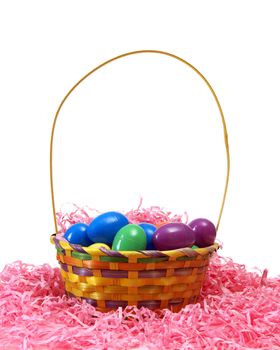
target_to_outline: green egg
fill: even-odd
[[[192,249],[198,249],[199,247],[195,245],[194,246],[193,244]]]
[[[137,225],[133,224],[128,224],[120,229],[117,233],[114,239],[112,246],[112,250],[123,251],[145,250],[146,249],[147,241],[145,232],[143,228]]]

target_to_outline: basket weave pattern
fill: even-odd
[[[128,305],[145,306],[151,309],[168,308],[176,312],[186,305],[195,302],[199,296],[204,277],[211,254],[218,249],[218,244],[203,248],[194,249],[186,248],[169,251],[115,251],[99,248],[82,247],[57,238],[55,233],[51,238],[51,242],[55,244],[57,251],[57,258],[61,267],[61,274],[64,281],[66,291],[69,295],[85,299],[102,311],[108,311],[120,306],[124,307]],[[59,232],[56,216],[53,174],[53,143],[56,124],[61,108],[72,93],[82,82],[98,70],[115,61],[136,54],[158,54],[170,57],[184,64],[194,71],[204,82],[210,91],[217,105],[222,122],[227,163],[227,169],[225,185],[216,230],[218,230],[224,207],[228,186],[230,170],[230,159],[227,128],[223,112],[217,96],[209,82],[200,71],[187,61],[173,54],[157,50],[139,50],[122,54],[112,58],[100,64],[85,75],[70,89],[61,102],[55,115],[52,128],[50,144],[50,178],[52,205],[55,232]]]
[[[70,243],[57,239],[55,235],[51,235],[51,242],[55,244],[57,251],[57,259],[60,263],[61,273],[68,295],[82,298],[102,311],[109,311],[116,308],[135,305],[139,307],[147,307],[151,309],[168,308],[176,313],[187,304],[196,302],[199,295],[211,254],[218,248],[217,244],[204,248],[195,249],[186,248],[169,251],[135,251],[121,252],[109,250],[104,248],[94,249]]]

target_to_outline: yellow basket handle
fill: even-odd
[[[227,172],[222,202],[216,227],[217,231],[218,230],[220,222],[224,207],[228,186],[230,170],[230,159],[228,139],[227,129],[225,120],[223,112],[219,101],[216,94],[208,81],[197,68],[196,68],[188,62],[181,58],[173,54],[167,52],[156,50],[139,50],[122,54],[106,61],[101,64],[93,69],[81,78],[68,92],[63,99],[58,108],[56,112],[52,127],[51,137],[50,142],[50,178],[51,192],[53,215],[56,234],[58,230],[56,217],[55,200],[54,194],[53,175],[53,145],[54,133],[57,119],[63,105],[72,92],[88,77],[98,70],[102,67],[118,59],[128,56],[136,54],[147,53],[154,53],[166,55],[176,59],[180,61],[188,66],[198,74],[206,84],[213,96],[219,110],[222,122],[224,134],[224,139],[226,152],[227,162]]]

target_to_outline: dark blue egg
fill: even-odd
[[[149,223],[140,223],[139,226],[143,228],[146,234],[147,241],[147,245],[146,249],[149,250],[154,250],[156,249],[153,244],[153,241],[152,241],[155,230],[156,232],[157,227]]]
[[[77,223],[73,225],[65,232],[64,237],[65,238],[66,238],[68,242],[75,244],[79,244],[83,246],[88,246],[92,244],[92,242],[88,237],[87,233],[88,227],[89,226],[83,223]]]
[[[121,213],[112,211],[113,212],[107,212],[102,214],[98,216],[93,220],[89,226],[88,231],[88,235],[89,239],[96,243],[103,243],[111,245],[117,232],[123,227],[129,223],[128,219]]]

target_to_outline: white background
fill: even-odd
[[[218,236],[224,245],[222,254],[250,267],[268,268],[270,276],[279,274],[279,206],[280,188],[279,153],[280,145],[279,130],[280,27],[278,1],[102,1],[26,1],[1,2],[0,20],[1,50],[0,80],[1,212],[1,242],[0,267],[19,259],[29,263],[49,263],[56,267],[55,250],[49,242],[49,235],[54,232],[49,184],[49,139],[53,117],[61,100],[74,83],[90,70],[107,59],[128,51],[143,49],[156,49],[171,52],[189,61],[205,75],[217,93],[227,119],[232,165],[228,196]],[[221,121],[212,96],[206,86],[195,73],[176,60],[163,56],[148,54],[125,58],[103,68],[85,82],[70,96],[62,110],[55,134],[54,172],[57,206],[69,201],[87,205],[102,210],[126,210],[138,205],[140,195],[144,196],[144,206],[160,205],[179,213],[187,210],[191,220],[202,215],[216,222],[224,186],[226,165]]]

